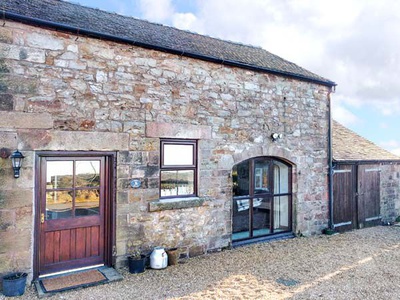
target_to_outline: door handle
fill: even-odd
[[[44,213],[41,213],[41,223],[43,224],[45,220],[45,216]]]

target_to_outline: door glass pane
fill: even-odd
[[[100,197],[100,193],[98,189],[87,189],[83,190],[76,190],[75,207],[75,216],[80,216],[95,215],[99,214]]]
[[[286,231],[290,230],[289,217],[289,203],[290,197],[288,196],[275,196],[274,199],[274,232]]]
[[[254,167],[254,194],[257,194],[266,193],[270,191],[269,184],[270,184],[269,173],[269,161],[256,161]]]
[[[166,166],[193,166],[194,164],[194,159],[193,155],[194,151],[194,145],[180,145],[168,144],[164,144],[163,147],[163,165]]]
[[[71,188],[73,183],[73,161],[48,161],[47,166],[46,181],[47,189],[67,188]]]
[[[250,172],[249,171],[249,161],[246,161],[234,166],[232,174],[233,180],[233,195],[236,196],[248,196],[249,194],[249,188],[250,184],[249,179]]]
[[[100,186],[100,161],[76,161],[76,187],[96,187]]]
[[[280,162],[275,161],[277,162],[274,162],[274,194],[280,194],[289,193],[289,167],[286,165]]]
[[[254,198],[253,201],[253,236],[260,236],[270,234],[270,223],[271,217],[270,219],[271,211],[271,203],[270,198],[263,198],[259,197],[261,198]]]
[[[233,215],[232,234],[233,232],[232,239],[237,240],[246,238],[250,237],[249,217],[250,205],[250,198],[240,199],[233,199]]]
[[[178,170],[176,171],[161,171],[161,196],[173,196],[186,195],[190,195],[194,194],[194,170]]]
[[[73,191],[46,191],[46,219],[49,220],[55,219],[68,218],[72,216],[72,211]]]

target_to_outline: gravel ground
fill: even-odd
[[[161,270],[147,270],[141,274],[130,274],[123,269],[124,281],[54,295],[50,299],[188,299],[344,299],[400,299],[400,227],[384,227],[380,226],[331,236],[305,237],[246,246],[190,259],[181,264]],[[17,299],[37,299],[34,287],[29,287],[24,296]],[[5,299],[3,295],[0,299]]]

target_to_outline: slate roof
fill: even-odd
[[[260,71],[268,72],[322,84],[328,86],[336,86],[334,82],[308,71],[261,48],[222,40],[150,22],[103,11],[59,0],[0,0],[0,13],[6,18],[38,25],[47,26],[76,33],[79,28],[79,34],[87,34],[95,37],[108,38],[112,40],[131,43],[140,46],[174,53],[182,55]]]
[[[332,129],[333,159],[336,161],[400,161],[400,157],[388,151],[381,148],[372,142],[361,136],[337,122],[338,121],[332,121]]]

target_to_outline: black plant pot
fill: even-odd
[[[337,232],[333,229],[329,228],[324,228],[326,229],[323,229],[322,233],[326,235],[333,235]]]
[[[19,273],[13,273],[3,277],[3,294],[10,297],[23,295],[25,291],[26,282],[27,278],[27,274],[25,273],[17,272]]]
[[[133,274],[139,273],[143,273],[145,271],[146,257],[145,255],[141,255],[141,257],[140,258],[134,257],[128,257],[128,260],[129,272]]]

